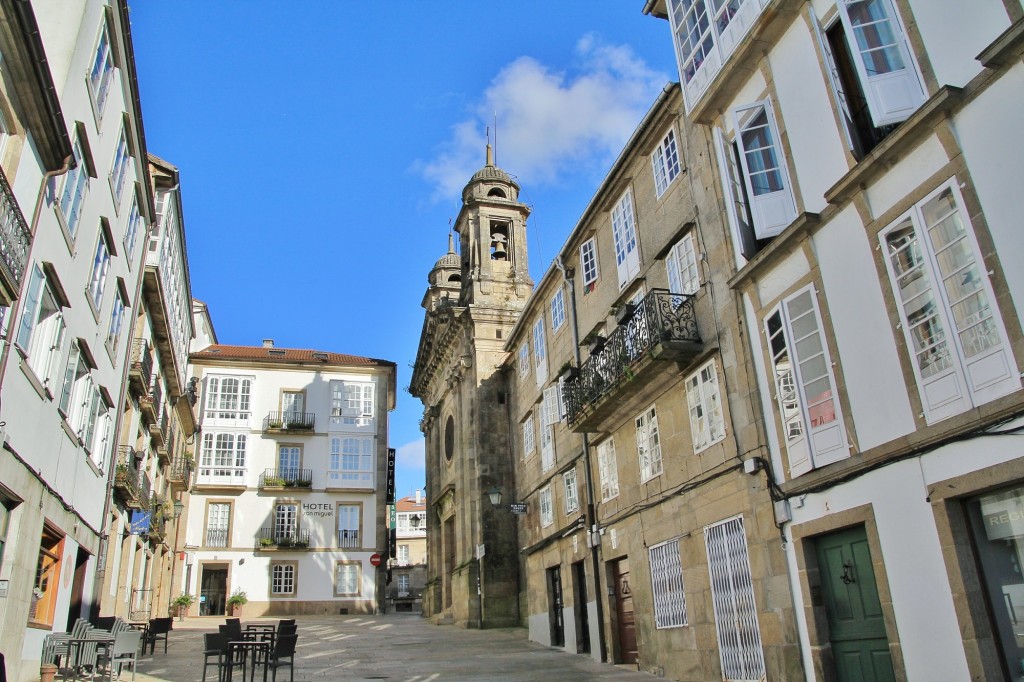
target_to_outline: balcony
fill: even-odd
[[[338,536],[339,542],[338,547],[352,549],[360,548],[359,531],[356,529],[338,529]]]
[[[137,467],[138,459],[136,451],[130,446],[118,446],[118,456],[113,487],[115,492],[128,507],[141,508],[139,504],[139,488],[140,474]]]
[[[263,433],[284,433],[293,434],[297,432],[309,432],[314,430],[315,424],[315,413],[281,412],[271,412],[263,419]]]
[[[181,456],[177,456],[174,460],[167,472],[167,479],[173,490],[176,492],[187,490],[190,484],[192,474],[195,464],[191,457]]]
[[[138,508],[143,509],[151,508],[152,486],[149,476],[141,472],[139,480],[139,501]]]
[[[225,548],[229,546],[229,529],[225,528],[208,528],[206,532],[205,543],[205,547],[221,548]]]
[[[157,418],[149,425],[151,441],[156,448],[161,465],[168,463],[168,449],[167,451],[168,440],[167,436],[168,416],[166,406],[158,406],[159,410]]]
[[[152,378],[153,360],[149,345],[146,339],[137,339],[133,341],[131,359],[129,367],[129,386],[132,394],[143,398],[148,396]]]
[[[152,510],[147,538],[156,545],[163,542],[166,536],[166,528],[167,520],[163,500],[159,498],[154,498],[152,504]]]
[[[258,487],[262,490],[310,490],[312,486],[312,469],[302,469],[286,468],[284,469],[266,469],[259,477]]]
[[[612,423],[636,412],[672,383],[679,380],[677,366],[689,365],[702,351],[703,346],[698,332],[693,295],[672,294],[664,290],[652,290],[640,303],[620,316],[620,323],[600,348],[593,350],[576,375],[565,382],[564,397],[570,428],[577,432],[596,432],[608,430]]]
[[[285,530],[270,528],[263,528],[258,531],[255,544],[255,549],[260,551],[273,550],[305,550],[309,548],[309,531],[296,529]]]
[[[32,240],[31,233],[4,173],[0,169],[0,305],[11,306],[20,291],[28,261],[28,256]]]
[[[155,425],[161,414],[162,408],[162,389],[159,381],[154,381],[149,388],[149,395],[140,398],[140,405],[143,421],[150,425]]]

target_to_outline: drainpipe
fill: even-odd
[[[599,661],[604,662],[606,657],[605,626],[603,603],[599,580],[601,565],[599,550],[599,525],[597,521],[594,501],[595,495],[590,460],[589,433],[582,433],[583,457],[587,495],[586,518],[591,556],[594,587],[594,598],[597,612]],[[570,313],[574,358],[577,369],[581,366],[581,360],[574,276],[574,269],[566,267],[560,254],[554,261],[569,287]]]

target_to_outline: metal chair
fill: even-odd
[[[276,674],[278,668],[286,666],[290,668],[290,681],[294,682],[294,660],[297,638],[297,634],[292,634],[278,635],[274,648],[265,664],[273,670],[272,674],[273,682],[276,682]]]
[[[160,639],[164,641],[165,655],[167,652],[168,640],[168,636],[173,626],[173,620],[170,616],[163,618],[157,618],[149,620],[149,625],[145,633],[145,643],[150,646],[150,655],[154,653],[156,641]]]
[[[228,665],[228,638],[222,633],[204,633],[204,660],[202,681],[205,682],[206,678],[207,668],[212,658],[216,658],[216,664],[218,672],[218,678],[219,682],[223,682]]]
[[[98,662],[103,664],[107,673],[107,678],[112,681],[114,677],[114,668],[118,669],[116,674],[119,679],[124,665],[131,665],[132,671],[132,681],[134,682],[137,664],[137,657],[143,632],[131,629],[119,631],[115,635],[115,639],[108,652],[100,654]]]

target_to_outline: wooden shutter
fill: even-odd
[[[902,26],[890,0],[840,0],[837,4],[840,16],[846,30],[855,65],[875,126],[881,126],[903,121],[925,100],[925,94],[915,67]]]

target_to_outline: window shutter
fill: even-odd
[[[615,243],[617,269],[619,288],[624,288],[640,271],[640,262],[631,191],[627,190],[613,209],[612,214],[613,235]]]
[[[755,234],[758,239],[765,239],[777,235],[796,218],[796,210],[784,155],[779,144],[779,137],[770,101],[766,100],[752,106],[733,110],[734,122],[741,153],[740,158]]]
[[[543,394],[544,402],[544,426],[550,426],[559,422],[559,406],[558,387],[554,385],[545,389]]]
[[[822,330],[822,324],[812,288],[808,288],[783,301],[787,326],[787,333],[796,362],[794,366],[800,400],[806,421],[814,466],[819,467],[848,457],[843,419],[835,390],[835,383],[827,343]]]
[[[841,82],[836,62],[828,41],[824,35],[824,31],[813,8],[809,6],[810,20],[819,49],[822,54],[832,96],[840,111],[840,115],[843,119],[843,135],[848,149],[854,150],[854,146],[850,131],[853,125],[853,119],[850,107],[845,93],[842,88]]]
[[[725,139],[723,132],[717,127],[713,127],[713,134],[718,164],[720,172],[727,214],[732,227],[737,266],[742,266],[746,261],[739,258],[750,260],[758,251],[753,230],[741,172],[738,166],[732,143]]]
[[[837,3],[851,49],[854,53],[854,60],[875,126],[881,126],[903,121],[924,101],[925,95],[908,47],[906,37],[890,0],[843,0]]]
[[[786,444],[790,478],[795,478],[813,469],[806,437],[806,431],[797,390],[795,376],[792,364],[787,331],[783,321],[782,310],[777,310],[765,320],[765,332],[772,363],[773,375],[783,432],[782,436]]]

